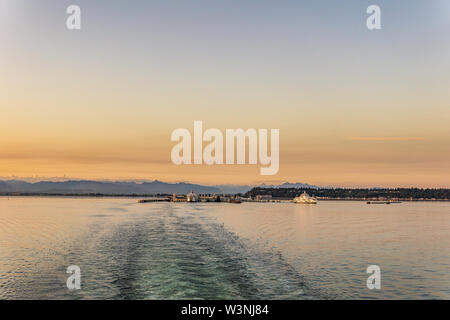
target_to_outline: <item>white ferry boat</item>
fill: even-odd
[[[186,201],[189,202],[198,202],[200,201],[200,197],[193,191],[192,191],[186,195]]]
[[[299,196],[294,198],[293,201],[294,203],[307,204],[316,204],[317,202],[316,198],[310,196],[305,192]]]

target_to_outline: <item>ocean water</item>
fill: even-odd
[[[288,203],[247,203],[239,204],[217,203],[156,203],[138,204],[135,199],[116,199],[0,197],[0,299],[450,299],[450,203],[409,202],[389,205],[368,205],[364,202],[322,201],[315,205],[303,205]],[[381,270],[381,290],[369,290],[366,285],[368,265],[378,265]],[[75,264],[81,268],[81,290],[68,290],[66,268]]]

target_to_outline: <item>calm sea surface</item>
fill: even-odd
[[[363,202],[341,202],[323,201],[314,206],[285,203],[245,203],[241,204],[211,203],[157,203],[139,204],[133,199],[12,198],[0,197],[0,299],[274,299],[450,299],[450,203],[406,203],[386,205],[368,205]],[[366,286],[366,267],[377,264],[381,269],[381,290],[369,290]],[[67,269],[71,264],[81,267],[82,290],[67,290]]]

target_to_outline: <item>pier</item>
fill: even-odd
[[[138,203],[143,203],[160,202],[169,202],[171,201],[168,197],[164,198],[158,198],[154,197],[156,198],[150,198],[138,200]]]
[[[242,197],[235,195],[221,195],[213,194],[215,195],[207,194],[202,194],[198,195],[198,199],[195,201],[188,201],[188,195],[178,195],[174,194],[163,197],[150,197],[138,200],[138,203],[143,203],[166,202],[204,202],[225,203],[229,203],[238,204],[244,202],[272,203],[281,203],[292,202],[292,199],[276,199],[261,197],[249,198],[251,197]]]

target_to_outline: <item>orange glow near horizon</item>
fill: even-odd
[[[0,177],[70,177],[82,179],[156,179],[169,182],[185,181],[206,184],[245,184],[299,182],[325,186],[450,187],[450,46],[448,38],[448,17],[439,10],[433,11],[434,17],[421,20],[420,32],[408,25],[422,13],[419,8],[408,15],[389,4],[383,10],[391,10],[398,24],[371,33],[356,17],[366,12],[347,5],[333,6],[333,18],[327,17],[312,4],[286,3],[286,8],[267,6],[258,9],[247,7],[225,17],[224,3],[206,3],[196,9],[180,7],[175,9],[163,3],[142,15],[149,3],[141,2],[125,9],[119,4],[106,15],[101,4],[81,0],[82,9],[91,14],[80,32],[68,32],[60,21],[65,12],[64,5],[42,5],[4,0],[10,13],[0,33]],[[260,176],[259,165],[174,166],[170,160],[172,130],[185,127],[192,133],[194,120],[203,120],[204,128],[233,129],[280,129],[280,170],[275,176]],[[197,19],[196,13],[203,12],[208,19]],[[346,18],[346,23],[334,20],[338,17]]]

